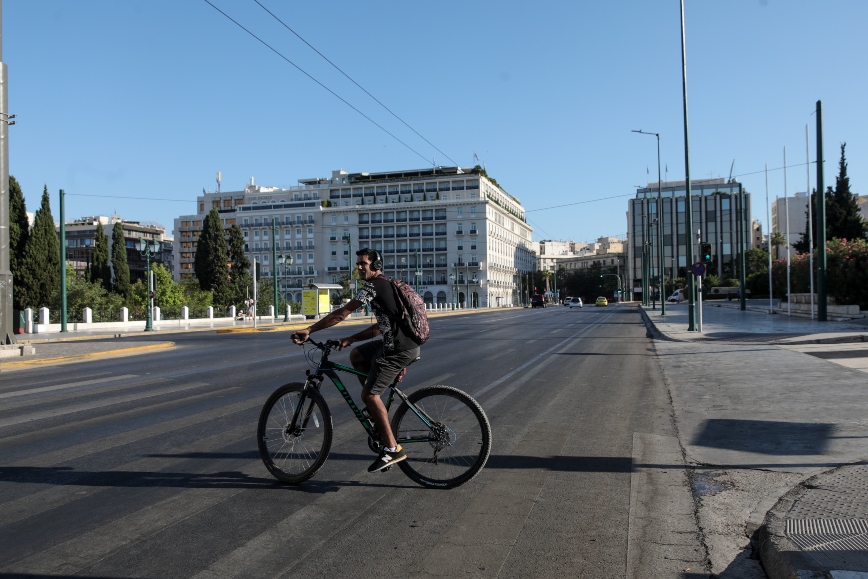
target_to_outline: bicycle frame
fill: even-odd
[[[369,416],[365,415],[358,407],[337,372],[344,372],[365,378],[368,374],[348,366],[330,361],[328,357],[331,352],[328,342],[324,345],[311,340],[309,341],[323,352],[323,356],[314,372],[306,371],[308,377],[305,383],[305,391],[312,386],[319,389],[325,375],[331,380],[369,436],[379,442],[379,437]],[[396,393],[428,428],[433,428],[434,422],[427,414],[410,402],[407,396],[397,386],[403,376],[403,371],[395,379],[389,388],[389,395],[385,403],[386,410],[389,411]],[[425,438],[396,438],[399,444],[407,443],[428,442],[433,439],[429,436]],[[299,415],[305,399],[301,399],[297,407],[289,427],[290,431],[296,427]],[[302,427],[305,428],[310,417],[309,415],[303,419]]]

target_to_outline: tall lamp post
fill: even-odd
[[[456,278],[455,274],[453,273],[449,275],[453,289],[453,310],[457,303],[457,287],[455,282]]]
[[[151,282],[151,277],[150,262],[152,254],[160,250],[160,241],[148,241],[144,239],[139,239],[138,244],[138,249],[145,258],[146,262],[147,290],[146,322],[145,331],[153,331],[152,322],[152,316],[155,292]]]
[[[278,263],[284,266],[284,291],[285,311],[284,322],[288,322],[289,320],[288,294],[287,281],[287,272],[289,268],[293,263],[293,257],[289,254],[284,255],[282,254],[278,256]]]
[[[665,300],[662,299],[662,291],[664,276],[663,236],[662,233],[663,221],[662,202],[660,148],[660,137],[659,133],[646,132],[642,130],[632,130],[636,133],[655,136],[657,140],[658,174],[657,219],[658,217],[658,233],[657,240],[658,246],[659,276],[660,280],[659,285],[661,289],[661,315],[665,315]]]

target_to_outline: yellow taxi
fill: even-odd
[[[596,306],[606,306],[608,305],[608,301],[605,297],[601,296],[596,299]]]

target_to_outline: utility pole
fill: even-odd
[[[278,311],[278,282],[277,243],[277,237],[276,218],[272,216],[272,268],[273,290],[273,315],[274,313],[273,321],[277,321]]]
[[[10,266],[10,246],[9,229],[10,225],[9,202],[9,172],[8,125],[15,122],[10,120],[15,117],[8,115],[8,80],[6,64],[2,62],[2,0],[0,0],[0,345],[15,344],[13,321],[13,278]]]
[[[825,201],[824,178],[823,138],[822,127],[822,103],[818,100],[816,104],[817,130],[817,144],[816,151],[817,173],[817,244],[818,261],[817,265],[818,311],[818,321],[827,321],[827,307],[826,284],[827,267],[826,246],[826,214]]]
[[[681,16],[682,76],[685,158],[685,191],[686,231],[689,233],[693,231],[692,206],[690,174],[689,151],[688,110],[687,85],[686,44],[684,14],[684,0],[680,0]],[[688,274],[688,331],[696,331],[695,288],[694,276]],[[687,261],[688,267],[694,263],[693,243],[687,243]]]
[[[65,218],[65,193],[62,188],[59,193],[60,209],[60,255],[61,309],[61,332],[67,332],[68,311],[67,292],[66,263],[66,241]]]

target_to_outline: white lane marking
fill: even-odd
[[[59,390],[91,385],[119,380],[123,380],[138,377],[138,375],[130,374],[115,376],[57,385],[4,393],[0,395],[0,399]]]

